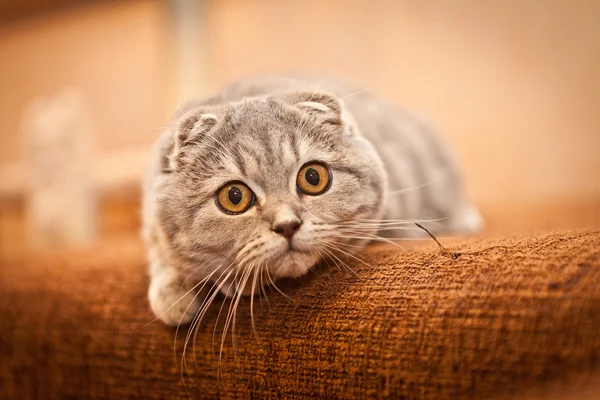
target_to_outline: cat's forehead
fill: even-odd
[[[250,101],[245,101],[238,104],[230,110],[216,137],[222,144],[226,151],[222,152],[222,167],[231,172],[239,173],[241,178],[246,178],[258,184],[266,190],[277,190],[288,186],[291,176],[294,176],[303,164],[310,161],[318,161],[327,162],[335,156],[335,148],[330,137],[319,132],[319,126],[315,125],[315,121],[307,117],[299,119],[273,108],[273,104],[259,99],[254,99]]]
[[[245,132],[239,132],[235,141],[234,154],[237,158],[236,162],[243,176],[259,184],[266,189],[279,187],[287,182],[290,173],[296,170],[304,157],[303,144],[304,140],[295,136],[289,127],[281,126],[264,126],[257,135],[257,129],[253,129],[252,134],[245,134]]]

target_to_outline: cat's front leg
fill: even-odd
[[[189,324],[197,313],[204,298],[203,294],[198,294],[197,290],[193,290],[193,282],[187,282],[184,276],[172,268],[154,268],[155,271],[151,274],[151,281],[148,294],[151,308],[156,317],[168,325],[175,326]]]

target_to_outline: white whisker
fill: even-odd
[[[269,269],[266,269],[267,278],[271,286],[278,292],[288,300],[292,302],[294,302],[294,300],[284,293],[276,284],[272,278],[270,274]]]
[[[367,92],[369,92],[373,90],[374,89],[362,89],[364,90],[357,91],[344,96],[339,99],[342,100],[343,100],[353,96]]]
[[[323,245],[331,249],[332,251],[328,250],[329,249],[323,248],[322,250],[331,257],[332,257],[337,266],[337,264],[334,260],[338,260],[341,264],[358,278],[361,279],[358,275],[350,266],[337,256],[333,251],[335,251],[338,251],[338,249],[330,247],[326,242],[322,242]],[[338,267],[341,272],[341,268]]]
[[[260,269],[260,279],[259,286],[260,284],[261,293],[264,297],[267,304],[267,308],[270,309],[270,305],[267,294],[265,288],[264,278],[265,270],[264,264],[263,264]],[[262,308],[262,304],[261,302],[261,306]],[[261,298],[260,296],[259,299]]]
[[[331,235],[339,238],[359,240],[376,241],[385,242],[391,244],[404,250],[402,246],[394,241],[401,240],[412,240],[407,238],[405,239],[390,239],[382,237],[376,235],[372,235],[364,233],[361,233],[362,236],[352,236],[341,234],[334,233]]]
[[[338,225],[342,225],[346,223],[357,223],[355,222],[361,223],[365,222],[366,223],[390,223],[409,224],[420,223],[437,222],[442,221],[448,219],[446,218],[424,219],[404,219],[400,220],[384,219],[362,219],[358,218],[353,221],[346,221],[338,223]]]
[[[234,295],[235,302],[233,303],[233,307],[230,306],[225,323],[219,352],[218,365],[218,370],[221,371],[222,361],[222,355],[227,332],[233,320],[232,333],[232,345],[234,352],[234,358],[236,353],[235,334],[235,317],[237,308],[242,295],[243,288],[244,288],[247,282],[248,277],[250,273],[250,269],[247,269],[242,272],[241,284],[236,286],[236,291]]]
[[[378,229],[373,227],[360,227],[352,226],[347,228],[343,229],[344,232],[362,234],[366,231],[384,232],[387,231],[396,231],[400,230],[407,231],[416,231],[421,232],[423,231],[417,228],[401,227],[383,227]]]
[[[255,288],[257,281],[257,276],[260,269],[261,268],[254,268],[255,270],[252,285],[250,297],[250,309],[251,323],[254,335],[259,345],[261,345],[260,340],[256,331],[253,308],[254,308],[254,300]]]
[[[180,367],[181,374],[183,380],[183,371],[185,370],[188,376],[191,380],[191,375],[189,371],[185,357],[186,352],[189,341],[191,336],[191,332],[195,330],[194,326],[197,326],[202,319],[204,312],[201,308],[192,321],[185,338]],[[174,341],[174,354],[176,359],[176,339],[178,335],[180,324],[178,324],[175,334]],[[206,308],[211,304],[214,298],[214,294],[207,302],[206,298],[203,303]],[[232,264],[230,264],[222,273],[218,279],[229,270],[231,269]],[[211,290],[216,286],[216,281],[212,286]],[[202,289],[197,292],[202,294]],[[230,271],[226,278],[230,275],[232,271]],[[195,340],[195,333],[194,335],[194,342]],[[185,387],[185,380],[184,385]],[[187,387],[186,390],[187,393]]]
[[[403,189],[398,190],[388,191],[386,194],[389,196],[399,195],[409,193],[429,186],[435,182],[435,181],[439,179],[433,179],[423,184]]]
[[[371,268],[373,267],[360,258],[353,255],[339,248],[330,242],[324,242],[325,245],[350,257],[354,259]],[[355,253],[355,254],[359,255],[356,253]]]

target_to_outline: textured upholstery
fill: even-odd
[[[218,298],[186,352],[187,370],[180,371],[185,331],[178,332],[153,321],[146,300],[147,280],[142,247],[136,240],[106,244],[88,251],[3,257],[0,275],[0,399],[55,398],[59,399],[108,398],[232,398],[476,398],[554,394],[574,383],[595,378],[600,358],[600,231],[579,230],[509,239],[467,239],[449,242],[451,251],[461,253],[457,258],[445,256],[430,242],[401,251],[390,245],[372,247],[363,254],[366,264],[350,263],[357,275],[327,266],[303,279],[281,284],[289,300],[272,290],[267,292],[269,303],[257,300],[254,305],[255,336],[251,328],[249,299],[242,300],[235,320],[236,352],[230,336],[225,339],[220,367],[218,363],[222,324],[214,325],[222,300]],[[224,320],[227,304],[219,321]]]

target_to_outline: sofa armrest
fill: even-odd
[[[357,274],[331,267],[296,281],[281,283],[289,299],[270,289],[267,301],[254,300],[255,335],[252,328],[249,299],[242,299],[236,314],[235,349],[230,336],[224,341],[220,365],[219,352],[226,305],[215,328],[222,299],[212,306],[185,354],[187,370],[180,367],[186,334],[154,322],[145,297],[148,280],[141,245],[110,245],[86,251],[0,258],[0,398],[188,398],[281,398],[481,398],[541,393],[596,374],[600,352],[600,232],[576,231],[518,239],[461,241],[451,247],[461,256],[451,259],[429,245],[402,252],[392,246],[375,246],[362,255],[369,266],[356,262],[349,264]]]

